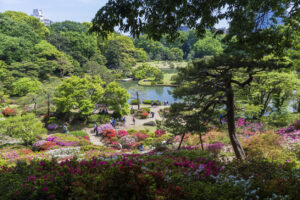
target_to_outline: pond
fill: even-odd
[[[122,87],[128,90],[128,92],[131,96],[130,100],[128,101],[129,103],[132,99],[136,99],[136,91],[138,91],[141,100],[158,100],[162,102],[167,101],[169,102],[169,104],[176,102],[178,102],[178,99],[174,99],[171,93],[173,89],[173,87],[161,86],[139,86],[137,81],[131,81],[125,82],[121,81],[119,82]]]

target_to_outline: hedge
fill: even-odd
[[[147,104],[151,105],[152,101],[153,100],[145,100],[144,99],[143,104]],[[162,105],[162,103],[160,100],[158,103],[158,100],[154,100],[154,105]]]
[[[137,105],[138,104],[136,99],[132,100],[131,100],[130,104],[133,105]],[[139,99],[139,103],[141,103],[141,101]]]

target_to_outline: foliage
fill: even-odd
[[[146,107],[144,107],[140,108],[148,113],[150,113],[150,108]]]
[[[0,132],[3,134],[8,135],[15,138],[19,138],[26,144],[30,144],[36,140],[36,136],[39,135],[46,133],[46,129],[43,128],[43,124],[41,122],[38,118],[36,118],[34,114],[24,114],[26,115],[6,118],[5,120],[0,120]]]
[[[129,100],[129,95],[126,89],[122,88],[119,84],[115,82],[110,82],[112,83],[107,84],[104,91],[104,100],[105,104],[109,106],[109,108],[115,112],[117,112],[122,116],[123,116],[129,113],[129,105],[127,104],[128,98]]]
[[[49,35],[49,31],[47,27],[41,22],[36,18],[32,16],[28,16],[26,13],[13,11],[6,11],[3,13],[6,17],[7,16],[14,20],[14,21],[24,23],[30,26],[31,26],[34,31],[35,32],[40,36],[44,38]]]
[[[159,81],[163,79],[163,72],[156,67],[150,65],[144,64],[143,64],[134,69],[133,74],[133,75],[136,80],[140,80],[153,77],[155,81]]]
[[[76,137],[83,137],[88,135],[89,134],[84,131],[72,131],[67,134],[72,135]]]
[[[56,105],[59,112],[65,113],[69,113],[73,109],[78,109],[81,115],[86,115],[90,114],[95,107],[96,103],[103,98],[104,89],[100,86],[103,84],[102,79],[94,77],[95,78],[87,77],[81,78],[73,76],[67,79],[66,79],[57,87],[55,96],[54,97],[54,101]]]
[[[190,57],[197,58],[203,58],[204,56],[208,56],[217,55],[221,53],[222,53],[223,49],[220,41],[215,38],[213,38],[212,34],[206,34],[206,36],[202,39],[197,41],[194,45],[190,53],[191,54]]]
[[[26,78],[26,77],[18,80],[14,83],[13,84],[13,94],[19,96],[24,96],[28,93],[33,92],[33,93],[38,91],[41,87],[41,83],[40,82],[36,80],[31,80],[30,78]]]
[[[133,105],[138,105],[138,101],[135,99],[134,99],[130,101],[130,104]]]
[[[150,105],[152,104],[152,101],[153,101],[153,105],[162,105],[162,101],[161,103],[159,100],[143,100],[143,104]]]

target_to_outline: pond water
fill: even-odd
[[[174,99],[171,93],[173,89],[173,87],[161,86],[139,86],[137,81],[133,81],[123,82],[121,81],[119,82],[122,87],[128,90],[128,92],[131,96],[130,100],[128,101],[129,103],[132,99],[136,99],[136,91],[138,91],[141,100],[158,100],[162,102],[167,101],[169,102],[169,104],[176,102],[178,102],[178,99]]]

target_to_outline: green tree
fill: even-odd
[[[65,56],[62,56],[58,58],[56,62],[57,62],[57,66],[58,66],[57,70],[59,71],[60,77],[64,77],[67,73],[69,75],[74,71],[74,67],[70,60]]]
[[[206,37],[197,41],[194,45],[191,52],[193,58],[203,58],[204,56],[208,56],[217,55],[221,53],[222,53],[223,49],[220,41],[215,38],[214,38],[211,36],[206,35]]]
[[[54,60],[60,57],[63,53],[59,51],[58,50],[57,48],[46,41],[44,40],[42,40],[42,41],[35,45],[34,48],[35,52],[39,58],[44,58],[48,60]]]
[[[11,117],[5,118],[4,120],[0,120],[0,133],[16,138],[20,138],[24,143],[24,144],[29,145],[33,143],[33,142],[37,140],[36,136],[44,134],[47,132],[42,123],[38,118],[36,118],[34,114],[24,114],[26,115]]]
[[[101,86],[104,82],[99,78],[95,77],[91,78],[92,77],[85,77],[81,78],[79,77],[73,76],[63,80],[63,82],[57,87],[55,95],[53,99],[58,111],[64,114],[71,113],[73,111],[77,111],[81,114],[85,116],[89,115],[95,107],[95,105],[103,99],[104,90]]]
[[[101,45],[101,50],[106,58],[107,60],[107,67],[111,69],[117,69],[124,73],[128,73],[135,64],[136,63],[135,56],[135,47],[133,43],[132,39],[126,36],[116,34],[112,34],[112,35],[108,40],[104,40],[104,41]]]
[[[105,87],[104,94],[104,104],[108,105],[109,109],[113,110],[113,111],[118,113],[122,116],[123,116],[129,113],[129,106],[127,102],[129,98],[129,95],[126,89],[122,88],[119,84],[115,82],[111,82]]]
[[[168,58],[169,60],[182,61],[183,59],[183,55],[184,55],[182,50],[178,48],[171,48],[169,52]]]
[[[158,68],[147,64],[143,64],[134,69],[133,73],[134,79],[139,80],[140,80],[153,77],[158,81],[163,79],[163,72],[159,69]]]
[[[115,78],[114,76],[106,66],[102,65],[95,61],[88,61],[83,67],[83,68],[89,75],[94,76],[100,76],[103,81],[108,82],[112,82]]]
[[[31,78],[38,78],[40,70],[40,66],[36,63],[32,62],[23,62],[21,63],[17,62],[15,63],[10,64],[12,65],[8,65],[7,69],[9,70],[12,75],[16,78],[30,77]]]
[[[146,52],[141,48],[137,48],[135,51],[135,58],[136,58],[138,62],[144,62],[148,61],[148,56]]]
[[[295,96],[294,92],[300,87],[300,81],[297,76],[296,72],[282,72],[275,71],[271,72],[261,72],[254,75],[253,78],[252,84],[246,87],[242,90],[237,90],[237,102],[239,106],[243,111],[246,116],[256,118],[261,118],[267,112],[271,114],[274,111],[279,113],[285,110],[288,102],[294,96]],[[272,101],[273,106],[270,105]]]
[[[26,77],[18,79],[16,82],[13,83],[13,89],[12,94],[18,96],[23,96],[27,94],[28,93],[34,92],[38,91],[41,87],[41,83],[38,81],[37,80],[33,80],[27,77]]]
[[[28,61],[32,60],[32,45],[30,42],[23,38],[12,37],[4,34],[0,33],[0,60],[2,60],[8,64],[10,64],[16,62]]]
[[[6,17],[7,16],[14,20],[14,21],[24,23],[30,26],[37,34],[43,38],[44,38],[49,35],[50,32],[49,31],[47,27],[41,22],[36,18],[32,16],[28,16],[26,13],[13,11],[6,11],[3,13]]]
[[[4,14],[0,13],[0,33],[13,37],[22,38],[29,42],[33,44],[38,43],[41,39],[41,37],[37,34],[34,31],[30,26],[24,23],[19,22],[15,21],[9,17],[5,16]]]

